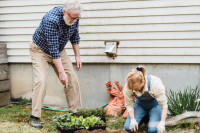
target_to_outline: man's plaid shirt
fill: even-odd
[[[63,10],[62,12],[63,7],[61,6],[59,6],[54,8],[45,15],[42,20],[39,26],[36,30],[33,36],[33,39],[34,43],[46,53],[51,55],[53,59],[61,58],[60,57],[60,53],[64,48],[68,41],[69,39],[72,44],[79,44],[80,39],[79,34],[79,27],[78,29],[79,24],[79,20],[78,20],[71,26],[67,26],[63,18]]]

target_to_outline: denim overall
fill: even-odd
[[[161,119],[161,107],[158,103],[156,99],[151,96],[148,92],[143,94],[143,95],[139,97],[133,92],[133,94],[136,98],[134,106],[134,112],[135,118],[138,124],[140,125],[142,123],[140,123],[144,116],[149,115],[148,132],[151,133],[157,133],[157,126]],[[129,131],[130,122],[130,118],[129,115],[124,126],[126,131]],[[147,79],[148,91],[150,91],[150,86],[151,76],[149,75],[148,74]]]

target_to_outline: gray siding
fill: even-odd
[[[80,46],[81,60],[85,63],[163,63],[200,63],[200,1],[196,0],[192,0],[174,1],[170,0],[160,1],[144,1],[122,0],[81,0],[83,7],[83,11],[80,22],[80,31],[81,41]],[[64,0],[54,1],[47,0],[43,1],[35,1],[31,0],[25,1],[16,0],[10,1],[0,1],[0,41],[8,44],[8,59],[9,63],[17,62],[18,63],[31,62],[28,49],[32,34],[39,24],[42,16],[54,6],[61,5],[65,2]],[[104,40],[116,40],[120,41],[118,53],[118,57],[114,60],[106,56],[104,52]],[[67,52],[70,56],[74,63],[74,54],[70,44],[69,43],[66,47]]]

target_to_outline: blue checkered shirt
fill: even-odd
[[[69,39],[72,44],[79,44],[80,39],[79,34],[79,30],[78,28],[79,24],[79,20],[78,20],[71,26],[67,26],[63,18],[63,10],[62,12],[63,7],[61,6],[59,6],[54,8],[45,15],[42,20],[39,26],[36,30],[33,36],[33,39],[34,43],[46,53],[52,56],[53,59],[57,59],[60,58],[60,52],[64,49]]]

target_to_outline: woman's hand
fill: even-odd
[[[136,132],[138,129],[138,124],[136,120],[137,119],[131,119],[130,128],[129,126],[130,132]]]
[[[160,121],[160,122],[157,127],[157,129],[158,133],[164,133],[165,131],[165,122],[164,121]]]

